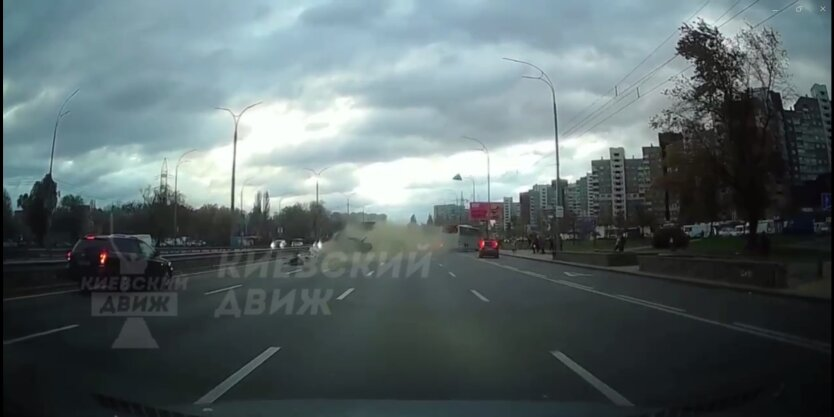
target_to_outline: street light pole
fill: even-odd
[[[539,75],[535,77],[527,76],[521,76],[524,78],[538,80],[546,84],[549,88],[551,92],[554,124],[555,158],[556,180],[556,189],[555,187],[556,199],[554,209],[554,215],[552,229],[555,235],[554,248],[554,254],[560,246],[561,237],[559,230],[559,221],[556,216],[556,212],[563,202],[560,180],[559,151],[558,122],[556,98],[555,97],[555,89],[551,80],[545,71],[533,64],[528,62],[509,58],[502,58],[505,60],[529,66],[539,71]]]
[[[314,223],[314,237],[317,242],[319,238],[318,221],[319,208],[320,204],[319,197],[319,181],[321,174],[329,168],[329,166],[318,171],[309,168],[305,168],[305,170],[309,171],[315,176],[316,180],[316,204],[315,211],[313,219]]]
[[[228,112],[233,117],[234,123],[233,150],[233,159],[230,196],[231,204],[231,209],[230,213],[234,216],[235,206],[235,190],[236,168],[236,153],[238,137],[238,127],[240,119],[247,110],[262,103],[261,102],[257,102],[246,107],[237,114],[227,108],[222,108],[216,107],[217,110],[222,110]],[[234,221],[230,222],[231,231],[229,236],[233,236]]]
[[[243,238],[248,230],[244,230],[247,229],[247,226],[245,208],[243,199],[245,186],[248,184],[251,178],[246,178],[241,186],[240,195],[240,207],[242,214],[242,220],[243,224],[241,228],[241,238]]]
[[[174,201],[174,211],[173,215],[174,223],[174,231],[175,237],[178,237],[179,232],[178,227],[178,219],[177,215],[178,207],[178,171],[181,164],[189,161],[182,159],[189,154],[198,151],[195,149],[191,149],[181,155],[175,167],[175,178]]]
[[[466,139],[477,143],[481,146],[481,150],[486,154],[487,162],[487,187],[488,195],[487,199],[488,209],[488,213],[486,229],[486,237],[489,238],[490,236],[490,222],[492,214],[491,199],[491,179],[490,160],[489,151],[487,147],[483,142],[478,139],[472,137],[466,136],[462,136],[463,139]],[[474,179],[473,182],[474,185]]]
[[[50,161],[48,174],[51,177],[53,171],[53,167],[55,147],[57,135],[58,126],[61,119],[65,116],[71,112],[63,110],[68,103],[79,91],[77,88],[73,93],[66,98],[60,107],[58,112],[56,118],[54,125],[52,143]]]
[[[342,193],[346,198],[347,216],[349,220],[350,217],[350,201],[351,197],[356,193],[350,192],[352,193]]]

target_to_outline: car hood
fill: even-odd
[[[244,416],[248,417],[290,415],[322,417],[363,416],[367,417],[412,416],[430,416],[434,417],[457,416],[489,417],[494,416],[543,417],[562,416],[591,416],[612,417],[666,415],[687,415],[719,417],[761,416],[784,415],[786,411],[773,402],[779,395],[770,390],[758,388],[742,392],[728,393],[720,398],[702,399],[685,405],[668,407],[616,406],[602,400],[598,402],[573,402],[549,400],[533,401],[487,400],[379,400],[357,399],[302,399],[222,401],[210,405],[182,404],[157,408],[123,399],[100,395],[95,395],[99,407],[80,413],[66,415],[111,417],[115,413],[120,416],[139,416],[164,415],[166,411],[172,415],[221,417]]]

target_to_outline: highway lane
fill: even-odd
[[[785,384],[792,395],[784,400],[786,409],[801,410],[806,407],[818,410],[830,410],[830,345],[827,353],[750,334],[675,314],[678,310],[665,311],[633,302],[601,295],[587,290],[618,294],[624,281],[620,276],[607,277],[591,270],[505,257],[497,261],[476,259],[474,255],[462,255],[474,272],[467,275],[487,293],[497,292],[491,298],[493,304],[506,303],[515,308],[514,317],[545,317],[538,323],[542,332],[553,333],[553,339],[575,347],[577,357],[599,371],[601,378],[621,388],[625,396],[639,404],[671,404],[684,402],[691,398],[708,397],[749,384]],[[539,285],[526,291],[527,299],[522,301],[516,293],[507,294],[506,300],[500,296],[502,285],[510,277],[530,281],[526,285]],[[670,286],[679,291],[695,290],[701,301],[707,300],[704,288],[675,284]],[[576,282],[586,287],[573,287],[553,282],[558,280]],[[569,277],[564,274],[565,270],[589,275]],[[563,317],[568,317],[569,326],[560,326]],[[513,323],[521,327],[527,320],[519,320]],[[507,271],[509,275],[496,273],[495,269]],[[644,280],[664,285],[664,281]],[[642,295],[643,299],[653,300],[651,296]],[[681,308],[671,302],[668,307]],[[639,279],[629,277],[632,284]],[[814,303],[814,308],[824,308]]]
[[[516,258],[505,256],[500,259],[500,264],[542,274],[552,274],[558,278],[597,288],[602,288],[611,293],[626,295],[684,309],[700,316],[726,322],[746,323],[757,327],[830,343],[831,339],[831,303],[754,293],[747,293],[735,290],[701,286],[667,280],[655,279],[586,268]]]
[[[89,393],[97,392],[157,405],[203,403],[194,407],[239,400],[336,398],[392,399],[525,400],[613,404],[624,401],[638,405],[677,405],[699,398],[710,398],[764,381],[786,382],[806,395],[805,404],[796,404],[796,391],[784,403],[790,409],[830,409],[830,399],[820,391],[830,387],[830,356],[687,318],[538,278],[565,272],[549,264],[501,259],[496,262],[477,260],[473,254],[435,254],[425,277],[405,277],[377,264],[356,272],[292,273],[293,278],[220,278],[209,273],[180,295],[179,316],[145,319],[159,349],[141,350],[111,349],[126,319],[90,317],[88,301],[74,296],[58,296],[4,303],[4,340],[68,323],[54,311],[74,310],[79,327],[4,346],[4,398],[20,396],[31,405],[41,401],[63,410],[90,404]],[[330,314],[213,316],[227,295],[227,291],[231,286],[242,310],[248,290],[331,290]],[[581,281],[575,281],[607,292],[604,276],[595,282]],[[18,328],[14,335],[5,333],[9,326]],[[36,316],[37,327],[26,326]]]

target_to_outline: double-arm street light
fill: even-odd
[[[540,72],[538,76],[522,76],[523,78],[541,81],[548,86],[551,92],[554,124],[555,156],[556,184],[555,192],[556,194],[556,200],[554,208],[554,216],[552,226],[553,233],[555,236],[554,253],[559,246],[559,242],[561,238],[559,231],[559,222],[556,216],[559,208],[563,202],[561,191],[559,159],[559,147],[558,126],[557,107],[555,95],[555,89],[553,84],[546,72],[539,67],[531,63],[515,59],[505,57],[504,60],[525,65],[535,69]]]
[[[222,108],[216,107],[217,110],[222,110],[228,112],[233,117],[234,123],[233,148],[233,160],[231,182],[231,190],[230,194],[231,204],[231,212],[234,216],[235,206],[235,189],[236,167],[236,153],[238,138],[238,127],[240,119],[246,111],[262,103],[258,102],[245,107],[243,110],[236,114],[231,110],[227,108]],[[230,237],[234,235],[233,228],[234,230],[234,220],[231,223]]]
[[[51,177],[53,170],[54,155],[56,142],[57,134],[59,123],[62,118],[70,113],[70,110],[64,111],[65,107],[68,103],[79,91],[77,88],[73,93],[66,98],[60,107],[58,111],[54,125],[50,161],[48,174]]]
[[[319,180],[323,172],[330,168],[326,167],[318,171],[308,168],[304,169],[311,172],[316,179],[316,206],[314,216],[313,216],[315,240],[318,241],[319,237],[318,222],[318,217],[320,209],[319,190]]]
[[[175,237],[178,237],[179,231],[178,226],[177,213],[179,201],[178,198],[178,172],[180,165],[187,162],[190,160],[184,159],[187,155],[197,151],[196,149],[191,149],[180,156],[177,163],[175,167],[175,176],[174,180],[175,184],[174,193],[174,211],[173,215],[174,225],[174,231]]]

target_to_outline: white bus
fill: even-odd
[[[482,233],[480,229],[476,227],[465,225],[450,225],[445,228],[444,232],[452,236],[448,244],[461,251],[478,251],[479,243],[482,238]]]

